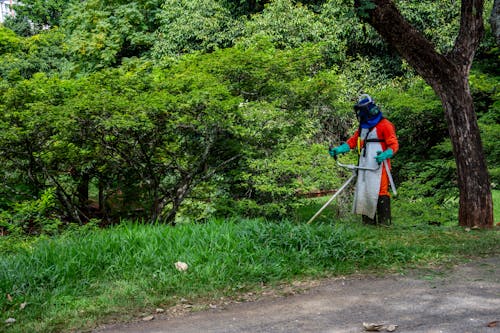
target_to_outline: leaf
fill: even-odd
[[[12,324],[16,322],[16,319],[14,318],[7,318],[9,319],[5,320],[5,323],[8,324]]]
[[[377,331],[375,332],[382,331],[393,332],[397,329],[398,325],[396,325],[392,324],[388,325],[373,323],[363,323],[363,328],[364,326],[365,331]]]
[[[380,331],[382,330],[384,326],[383,324],[369,323],[363,323],[363,326],[366,331]]]
[[[390,324],[392,325],[387,325],[385,328],[386,331],[389,332],[393,332],[397,329],[398,325],[396,325]]]
[[[142,320],[145,321],[150,321],[154,319],[154,316],[152,315],[148,315],[150,316],[143,317]]]
[[[9,294],[7,294],[7,300],[10,302],[14,301],[13,300],[12,296]]]
[[[27,303],[28,302],[24,302],[20,304],[20,310],[22,310],[26,307]]]

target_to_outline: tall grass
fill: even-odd
[[[143,225],[129,222],[110,229],[91,231],[75,231],[52,239],[46,238],[5,251],[0,259],[0,296],[0,306],[2,313],[0,330],[11,332],[46,332],[88,328],[111,317],[126,319],[125,313],[136,314],[143,309],[173,305],[182,298],[192,300],[234,295],[240,292],[257,289],[263,284],[272,284],[296,278],[347,274],[356,271],[384,271],[432,262],[437,263],[464,255],[499,252],[498,231],[475,231],[467,233],[460,228],[451,226],[431,226],[425,223],[416,224],[412,221],[399,221],[391,228],[366,227],[354,221],[334,222],[327,212],[316,224],[309,225],[284,221],[279,223],[256,220],[223,221],[215,220],[203,225],[180,225],[174,228],[162,225]],[[174,265],[179,260],[190,265],[186,272],[177,271]],[[2,323],[10,316],[18,321],[11,326]],[[20,309],[21,303],[28,303],[24,309]]]

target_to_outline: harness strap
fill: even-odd
[[[385,142],[385,140],[376,138],[377,139],[367,139],[370,133],[376,126],[377,125],[374,126],[369,128],[366,135],[365,134],[365,138],[363,141],[363,145],[364,146],[360,147],[359,137],[358,140],[358,155],[360,155],[361,147],[363,150],[363,155],[365,158],[366,154],[366,143],[369,142]],[[361,124],[358,129],[359,133],[360,135],[361,133]],[[381,120],[385,119],[384,118],[383,116]],[[376,124],[380,123],[380,121]]]
[[[367,140],[375,140],[373,139],[367,139],[368,136],[373,129],[375,127],[370,127],[365,136],[365,139],[363,141],[363,157],[367,156],[366,155],[366,143],[368,142],[372,142]]]

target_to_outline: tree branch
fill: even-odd
[[[459,33],[452,51],[450,55],[454,63],[462,67],[463,72],[468,73],[474,57],[475,52],[479,45],[484,32],[483,15],[484,0],[462,0],[461,5],[461,20]]]
[[[462,22],[459,35],[456,41],[453,52],[448,57],[437,52],[433,44],[419,31],[410,24],[401,14],[392,0],[355,0],[355,6],[360,16],[372,26],[391,46],[395,47],[398,52],[433,88],[438,84],[438,78],[453,77],[459,72],[465,74],[470,68],[475,50],[480,41],[483,30],[482,18],[483,0],[462,0]]]

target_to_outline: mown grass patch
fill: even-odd
[[[0,246],[3,251],[0,261],[0,293],[9,296],[0,298],[2,329],[8,332],[51,332],[90,328],[111,318],[126,320],[142,311],[151,311],[157,306],[168,307],[179,303],[182,298],[192,301],[234,296],[244,292],[301,278],[317,278],[356,272],[402,270],[406,268],[453,261],[469,256],[487,255],[499,252],[499,234],[497,230],[467,232],[453,221],[439,225],[431,224],[421,215],[407,216],[409,208],[395,199],[394,212],[395,225],[389,228],[368,227],[361,225],[355,216],[339,221],[335,208],[326,210],[317,223],[309,224],[288,221],[272,222],[261,220],[214,220],[206,224],[180,225],[176,227],[127,223],[109,229],[88,231],[75,231],[53,238],[43,238],[10,246]],[[185,272],[180,272],[173,266],[176,261],[186,262],[190,268]],[[7,318],[16,318],[16,323],[12,325],[3,324]],[[20,309],[21,303],[28,303],[24,309]],[[315,207],[322,203],[315,201]]]

